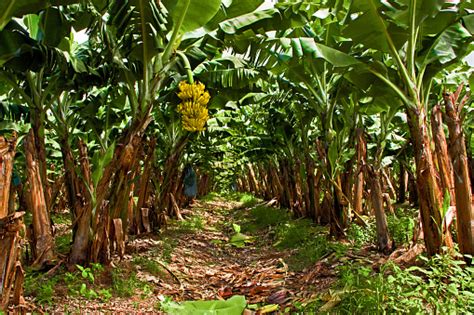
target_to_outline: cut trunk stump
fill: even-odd
[[[0,219],[0,298],[0,310],[7,311],[7,308],[11,305],[18,305],[22,303],[23,289],[23,282],[24,274],[20,263],[21,241],[20,232],[24,227],[22,220],[25,212],[17,212],[9,216]]]

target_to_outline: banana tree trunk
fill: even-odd
[[[387,188],[388,192],[389,195],[391,200],[395,200],[396,198],[396,194],[395,189],[393,185],[391,176],[390,175],[389,169],[383,168],[381,169],[381,173],[384,185],[384,189]]]
[[[33,221],[34,259],[33,265],[40,268],[53,262],[56,257],[54,253],[54,240],[52,234],[51,223],[48,210],[39,167],[38,158],[36,152],[34,131],[31,128],[25,142],[25,150],[29,188]]]
[[[279,176],[277,172],[277,169],[273,161],[270,165],[270,171],[272,179],[272,180],[275,184],[276,195],[279,200],[281,205],[285,205],[286,203],[285,196],[285,192]]]
[[[419,201],[417,188],[415,175],[410,171],[407,172],[408,176],[408,180],[407,182],[409,194],[409,203],[414,206],[416,207],[419,206]]]
[[[285,161],[281,161],[280,164],[280,171],[282,175],[281,183],[282,183],[283,190],[285,194],[285,200],[287,204],[286,207],[293,211],[294,207],[294,201],[291,190],[290,185],[290,181],[289,176],[286,165],[288,163]]]
[[[11,183],[16,145],[16,135],[11,139],[7,139],[0,135],[0,254],[0,293],[0,311],[7,311],[8,305],[19,305],[21,301],[23,289],[23,281],[24,275],[20,260],[21,246],[21,239],[20,232],[23,226],[23,218],[24,212],[17,212],[9,215],[10,204],[9,200],[14,200],[11,194]],[[13,294],[13,300],[10,299]]]
[[[76,195],[72,200],[74,203],[75,223],[75,232],[73,236],[73,242],[69,259],[69,263],[72,265],[78,264],[83,265],[89,261],[91,240],[89,235],[90,231],[92,216],[92,201],[90,197],[90,191],[92,191],[91,168],[89,162],[86,145],[80,139],[79,144],[79,155],[81,178],[75,175],[70,178],[76,181],[71,183],[67,186],[72,186]]]
[[[462,88],[462,85],[453,95],[445,94],[443,96],[447,118],[446,121],[449,131],[449,149],[453,167],[454,175],[454,184],[456,200],[457,226],[458,241],[460,250],[462,254],[474,255],[474,214],[472,204],[472,194],[464,136],[460,114],[462,107],[467,99],[466,97],[458,103],[458,98]]]
[[[257,164],[258,171],[260,175],[260,177],[262,181],[264,193],[263,192],[265,200],[269,200],[273,197],[271,184],[269,180],[269,177],[264,166],[261,164]]]
[[[44,197],[48,211],[52,210],[51,209],[51,188],[48,180],[47,173],[46,149],[45,145],[44,128],[44,123],[45,119],[43,110],[32,110],[32,127],[34,131],[34,145],[36,152],[37,163],[39,171],[41,181],[43,188]]]
[[[408,181],[408,175],[406,171],[405,167],[403,163],[400,163],[399,166],[400,170],[399,171],[399,178],[398,193],[397,202],[401,204],[405,202],[406,200],[406,196]]]
[[[152,172],[153,165],[154,155],[156,144],[156,139],[152,139],[149,144],[146,157],[144,164],[143,171],[140,178],[138,192],[138,198],[137,203],[135,207],[135,212],[133,218],[132,228],[135,233],[138,234],[142,233],[142,231],[147,231],[143,223],[144,221],[143,215],[147,212],[141,210],[145,208],[148,201],[151,189],[150,184],[151,184],[150,179]],[[149,226],[148,221],[145,225]]]
[[[307,200],[308,204],[307,209],[309,217],[314,221],[317,221],[319,194],[316,198],[316,190],[315,169],[314,162],[308,154],[305,161],[306,167],[306,182],[308,198]]]
[[[473,154],[472,150],[470,146],[471,141],[470,138],[472,138],[473,134],[471,134],[469,138],[468,136],[466,139],[466,145],[467,157],[468,161],[469,169],[471,184],[471,188],[474,192],[474,161]]]
[[[254,193],[258,196],[261,196],[261,193],[260,186],[255,175],[255,173],[253,167],[251,163],[249,163],[247,164],[248,170],[248,175],[250,183]]]
[[[370,186],[372,205],[374,209],[376,220],[377,239],[378,247],[379,251],[383,252],[387,254],[392,251],[392,242],[391,242],[387,225],[387,221],[383,205],[383,196],[381,184],[381,177],[380,170],[376,170],[371,166],[367,166],[368,180]]]
[[[301,163],[299,159],[296,159],[295,164],[294,162],[293,170],[295,185],[295,189],[300,211],[302,217],[306,217],[308,216],[307,211],[307,203],[305,198],[304,198],[305,193],[302,179],[301,174]]]
[[[189,138],[187,136],[183,136],[176,142],[175,146],[166,160],[163,172],[164,176],[159,195],[157,208],[159,212],[166,212],[169,217],[174,215],[173,211],[172,202],[169,195],[174,193],[173,181],[176,181],[178,176],[178,167],[185,147]],[[155,214],[159,216],[159,213]]]
[[[333,237],[339,238],[344,236],[344,218],[343,216],[344,212],[344,208],[339,197],[340,195],[335,185],[332,185],[332,200],[333,206],[331,210],[330,231],[330,235],[335,236]]]
[[[367,153],[366,142],[363,128],[359,128],[355,131],[356,133],[356,138],[357,144],[356,148],[357,152],[357,169],[355,181],[353,204],[354,204],[354,211],[359,214],[363,214],[363,204],[364,182],[365,184],[363,168],[366,163]]]
[[[433,109],[431,117],[431,125],[433,137],[435,145],[435,150],[438,163],[438,167],[439,173],[441,180],[441,187],[443,194],[448,191],[450,198],[450,203],[453,207],[455,204],[455,197],[454,186],[453,171],[448,149],[446,138],[444,131],[443,121],[442,117],[442,113],[440,105],[436,105]]]
[[[15,154],[16,144],[16,136],[9,140],[2,136],[0,136],[0,218],[5,218],[9,213],[10,201],[11,195],[10,197],[12,175],[13,173],[13,163]]]
[[[18,305],[22,303],[23,289],[24,272],[22,268],[20,260],[21,252],[21,239],[20,232],[24,229],[23,220],[24,212],[17,212],[8,216],[0,217],[0,303],[0,311],[7,312],[9,305]]]
[[[437,173],[434,166],[427,123],[426,113],[422,104],[414,108],[408,108],[407,111],[408,122],[411,134],[411,138],[414,148],[416,171],[416,179],[417,189],[420,207],[420,211],[425,243],[428,255],[433,255],[440,252],[442,242],[442,238],[441,225],[442,227],[441,212],[442,198],[437,179]]]
[[[96,188],[96,208],[91,225],[93,237],[91,242],[89,262],[100,262],[106,264],[110,262],[111,253],[115,236],[122,234],[114,232],[114,226],[119,226],[122,222],[122,228],[127,229],[126,221],[128,222],[127,202],[130,190],[131,178],[138,164],[137,159],[139,153],[143,145],[143,135],[147,127],[151,121],[151,117],[149,114],[140,119],[134,121],[129,129],[124,134],[116,147],[112,160],[105,168],[102,176]],[[124,244],[117,244],[119,248]],[[120,222],[114,219],[122,219]]]

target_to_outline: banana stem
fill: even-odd
[[[177,51],[176,53],[182,60],[184,64],[184,67],[186,71],[188,79],[189,84],[193,84],[194,82],[193,74],[189,60],[186,55],[182,52],[181,51]]]

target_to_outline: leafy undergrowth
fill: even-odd
[[[38,310],[54,313],[115,312],[130,313],[161,313],[165,311],[180,314],[184,309],[210,307],[227,309],[229,304],[218,302],[236,296],[245,297],[248,310],[266,313],[334,313],[338,314],[395,313],[468,313],[474,310],[473,281],[474,271],[446,254],[429,259],[421,258],[416,265],[404,269],[392,263],[375,251],[375,222],[367,218],[368,227],[361,227],[354,224],[347,230],[347,240],[331,240],[327,228],[316,225],[306,219],[293,219],[287,210],[269,207],[251,195],[233,193],[224,195],[212,194],[193,204],[184,221],[172,221],[157,235],[144,235],[131,240],[127,245],[127,255],[121,260],[116,257],[112,266],[106,267],[96,264],[86,267],[77,266],[71,271],[62,266],[49,274],[26,270],[25,290],[27,301],[38,306]],[[389,229],[400,249],[411,239],[406,236],[413,226],[414,209],[400,209],[388,216]],[[67,253],[71,237],[58,230],[55,237],[63,253]],[[210,301],[205,303],[186,303],[200,300]],[[60,222],[66,226],[69,222]]]
[[[474,268],[465,266],[464,262],[459,256],[454,259],[450,254],[437,255],[429,259],[424,256],[418,258],[419,265],[413,266],[403,269],[391,261],[383,265],[378,272],[366,266],[358,264],[343,265],[339,268],[340,276],[338,283],[339,289],[332,292],[331,299],[340,302],[335,310],[339,313],[346,314],[361,314],[372,313],[376,314],[389,313],[403,313],[418,314],[422,313],[441,314],[471,314],[474,310]]]

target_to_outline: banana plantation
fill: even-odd
[[[474,314],[474,156],[474,105],[471,92],[474,81],[474,2],[470,0],[1,0],[0,5],[0,314],[271,314]]]

